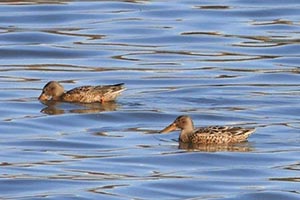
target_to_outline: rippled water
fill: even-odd
[[[295,0],[279,1],[243,1],[239,0],[217,1],[56,1],[6,1],[0,3],[0,110],[1,123],[0,146],[0,199],[240,199],[247,200],[270,199],[300,199],[300,163],[299,159],[300,147],[300,102],[299,56],[300,26],[300,2]],[[188,146],[177,143],[178,132],[164,135],[155,134],[181,114],[191,115],[197,126],[212,125],[231,125],[254,126],[257,130],[246,143],[228,146]],[[68,89],[82,85],[110,84],[124,82],[127,89],[116,103],[83,105],[64,103],[45,105],[37,100],[43,86],[50,80],[58,80]]]

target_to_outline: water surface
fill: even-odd
[[[300,3],[294,0],[280,1],[193,1],[58,1],[49,2],[33,1],[13,1],[0,3],[0,94],[0,146],[0,198],[5,199],[213,199],[270,199],[300,199],[299,170],[300,137],[299,132],[300,94],[299,63]],[[181,114],[188,114],[194,119],[196,126],[215,125],[232,125],[256,127],[256,131],[246,143],[231,145],[187,145],[177,143],[178,132],[163,135],[156,133]],[[111,84],[125,82],[127,89],[115,103],[86,105],[65,103],[43,104],[37,100],[43,86],[50,80],[60,81],[67,89],[83,85]]]

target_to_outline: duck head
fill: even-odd
[[[59,100],[62,95],[64,94],[64,90],[63,86],[58,83],[59,82],[54,81],[50,81],[45,85],[41,94],[38,99],[42,101],[51,100]]]
[[[172,131],[179,130],[177,129],[182,130],[186,132],[193,132],[194,128],[193,122],[191,118],[190,117],[186,115],[182,115],[182,116],[177,117],[174,122],[169,125],[159,132],[162,133],[168,133]]]

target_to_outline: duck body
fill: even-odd
[[[38,99],[42,101],[48,100],[52,100],[70,102],[90,103],[99,102],[101,103],[109,101],[113,101],[119,96],[121,92],[125,90],[124,84],[122,83],[113,85],[93,86],[85,86],[77,87],[68,91],[65,92],[63,86],[57,82],[55,81],[50,81],[45,85],[41,94]]]
[[[247,141],[247,138],[256,130],[253,128],[234,127],[230,126],[214,126],[202,127],[195,130],[192,119],[188,116],[184,115],[178,117],[175,121],[160,132],[161,133],[167,133],[181,128],[181,132],[179,138],[179,142],[198,144],[224,144],[237,143]]]

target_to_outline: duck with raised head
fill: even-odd
[[[175,130],[180,129],[181,131],[179,138],[179,142],[198,144],[226,144],[237,143],[247,141],[247,138],[256,130],[253,128],[234,127],[230,126],[214,126],[202,127],[195,130],[191,117],[185,115],[177,117],[175,121],[165,128],[159,132],[162,133],[167,133]]]
[[[38,99],[42,101],[52,100],[59,101],[71,102],[86,103],[91,103],[98,102],[102,103],[104,102],[113,101],[119,96],[121,92],[125,90],[124,83],[117,84],[113,85],[93,86],[85,86],[77,87],[68,91],[65,92],[64,87],[59,83],[55,81],[49,81],[44,87],[41,94]]]

